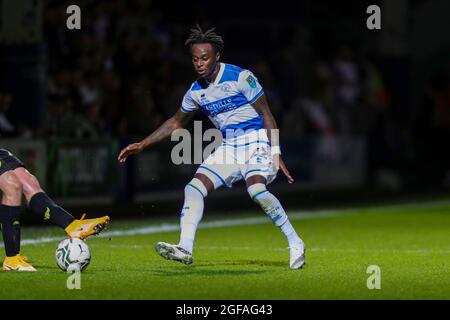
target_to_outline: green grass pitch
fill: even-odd
[[[156,254],[154,246],[157,241],[178,242],[177,217],[167,220],[113,221],[105,236],[88,239],[92,257],[91,265],[81,274],[81,290],[68,290],[66,284],[68,275],[57,268],[54,257],[55,248],[59,240],[52,238],[45,243],[45,237],[63,236],[57,227],[39,228],[23,228],[22,238],[36,241],[23,245],[22,251],[39,271],[34,273],[0,272],[0,299],[450,299],[450,200],[430,203],[347,209],[323,212],[292,212],[292,222],[307,245],[307,264],[302,270],[290,270],[288,264],[289,254],[284,237],[262,213],[254,212],[221,216],[205,214],[202,223],[205,227],[198,230],[193,265],[187,266],[163,259]],[[369,264],[381,267],[381,289],[368,290],[367,285]],[[135,231],[148,226],[152,228],[142,230],[138,235]],[[226,220],[225,226],[213,222]],[[158,231],[161,225],[167,226],[165,231]]]

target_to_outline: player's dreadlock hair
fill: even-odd
[[[215,28],[212,28],[204,32],[198,24],[197,24],[195,28],[192,28],[189,38],[186,40],[185,45],[190,47],[194,44],[204,43],[208,43],[212,45],[216,52],[222,52],[224,46],[224,42],[221,36],[214,32]]]

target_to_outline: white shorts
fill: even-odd
[[[264,128],[241,136],[232,141],[228,140],[224,140],[222,144],[199,167],[197,172],[205,175],[213,182],[215,190],[223,185],[231,188],[233,183],[242,179],[247,179],[252,176],[258,175],[263,176],[268,184],[275,180],[277,172],[272,160],[271,148]]]

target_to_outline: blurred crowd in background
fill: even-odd
[[[401,170],[418,170],[431,179],[432,173],[441,176],[443,171],[437,168],[449,166],[450,158],[445,147],[450,139],[450,90],[448,69],[430,75],[419,89],[420,102],[392,98],[399,94],[392,83],[384,58],[368,43],[330,39],[327,47],[315,38],[323,36],[308,23],[274,23],[275,35],[267,34],[261,37],[266,44],[254,44],[251,39],[236,40],[241,34],[230,30],[224,20],[212,21],[200,10],[195,13],[203,20],[194,21],[192,16],[176,20],[169,18],[150,1],[95,1],[86,0],[77,2],[82,8],[82,30],[74,32],[66,28],[66,3],[62,1],[46,1],[43,19],[47,61],[47,110],[39,128],[30,128],[19,122],[13,122],[8,119],[8,107],[15,97],[7,92],[0,93],[0,132],[3,136],[96,138],[101,137],[114,137],[125,141],[149,134],[178,109],[183,95],[195,79],[188,51],[183,45],[190,29],[198,21],[206,29],[215,25],[225,41],[225,50],[222,56],[222,62],[235,64],[253,71],[265,89],[270,105],[284,138],[317,135],[329,138],[329,153],[333,148],[333,138],[338,135],[361,136],[368,142],[369,170],[385,167]],[[265,32],[267,25],[253,26],[253,30]]]

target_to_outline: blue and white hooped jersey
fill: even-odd
[[[230,64],[220,63],[220,69],[218,75],[213,83],[205,83],[201,80],[195,81],[184,96],[181,108],[182,112],[193,112],[199,109],[206,114],[217,128],[221,131],[224,138],[236,137],[243,133],[246,133],[264,128],[262,119],[251,104],[264,94],[263,89],[252,72]]]

